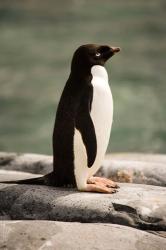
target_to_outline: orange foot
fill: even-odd
[[[91,192],[108,193],[113,193],[117,192],[117,188],[118,188],[120,187],[116,183],[109,179],[100,177],[90,177],[87,182],[87,184],[86,191]]]

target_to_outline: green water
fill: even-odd
[[[166,7],[165,1],[122,0],[118,1],[99,0],[87,1],[42,1],[37,0],[25,1],[13,0],[13,1],[0,1],[0,151],[8,151],[27,152],[52,154],[51,139],[56,108],[63,88],[68,75],[71,58],[74,50],[81,44],[90,43],[109,44],[122,47],[122,52],[111,59],[107,65],[114,101],[114,122],[108,151],[133,151],[166,153],[166,79],[165,75],[166,37],[165,13]]]

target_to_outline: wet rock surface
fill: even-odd
[[[57,249],[64,250],[83,249],[87,250],[96,249],[113,250],[117,249],[130,250],[164,250],[166,243],[166,239],[160,237],[152,234],[131,228],[123,226],[110,224],[93,224],[85,223],[87,224],[78,223],[42,221],[0,221],[0,230],[2,233],[0,239],[0,249],[10,249],[15,250],[20,249],[24,250],[29,249]]]

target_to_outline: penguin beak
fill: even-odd
[[[113,55],[117,53],[121,50],[120,47],[105,46],[101,46],[100,50],[103,54],[103,56],[104,62],[105,62],[110,59]]]
[[[121,50],[121,48],[119,47],[110,47],[111,51],[113,54],[113,55]]]

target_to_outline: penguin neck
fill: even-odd
[[[107,83],[108,81],[108,75],[106,70],[104,66],[99,65],[95,65],[91,68],[91,72],[92,76],[96,76],[95,77],[104,79]]]

